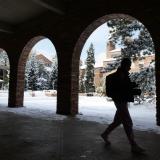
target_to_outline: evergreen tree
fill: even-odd
[[[85,93],[85,83],[84,76],[83,72],[81,72],[79,78],[79,92],[81,93]],[[80,68],[81,69],[83,62],[80,60],[79,66]]]
[[[4,67],[1,69],[0,69],[2,73],[3,77],[0,78],[3,80],[3,89],[8,89],[9,83],[9,61],[7,53],[3,50],[0,50],[0,66]]]
[[[36,62],[37,60],[38,74],[38,89],[41,90],[45,90],[49,89],[49,82],[48,84],[49,78],[49,74],[51,73],[47,70],[48,66],[47,68],[44,63],[41,61],[37,59]]]
[[[122,19],[114,19],[109,21],[108,20],[107,24],[110,30],[110,36],[109,40],[111,41],[116,45],[121,45],[121,55],[116,63],[111,65],[108,68],[108,65],[106,71],[115,69],[119,64],[116,64],[120,63],[120,59],[124,57],[128,57],[132,59],[133,61],[136,60],[141,60],[145,54],[146,55],[154,54],[154,47],[153,42],[149,33],[143,24],[142,24],[136,20]],[[137,82],[139,85],[142,91],[141,97],[140,101],[144,99],[151,96],[154,97],[155,93],[155,82],[154,67],[152,64],[152,67],[150,66],[146,68],[140,68],[140,72],[133,73],[131,74],[131,78],[132,80]]]
[[[130,76],[131,80],[137,83],[142,91],[142,93],[140,97],[139,101],[144,101],[149,98],[154,99],[155,97],[155,93],[156,89],[155,84],[155,62],[151,62],[149,66],[150,67],[144,68],[143,68],[138,72],[134,72],[130,74]]]
[[[56,55],[53,59],[53,63],[51,67],[50,80],[50,89],[52,89],[57,90],[57,86],[58,76],[58,64],[57,57]]]
[[[57,57],[56,56],[53,58],[53,62],[51,66],[46,65],[43,61],[43,60],[37,58],[36,53],[36,51],[32,51],[30,55],[29,56],[28,60],[26,64],[25,75],[25,90],[31,89],[32,90],[44,90],[53,89],[57,89],[57,85],[58,69]]]
[[[29,57],[26,63],[25,70],[25,90],[28,90],[28,81],[30,69],[30,60]]]
[[[32,90],[38,90],[38,71],[39,73],[37,58],[36,60],[36,55],[37,54],[33,53],[31,54],[30,55],[28,62],[27,60],[26,69],[27,67],[26,71],[26,75],[25,73],[26,79],[26,88]]]
[[[0,50],[0,64],[1,66],[5,66],[9,67],[9,61],[8,56],[6,52],[2,50]]]
[[[112,71],[116,69],[117,69],[120,64],[121,60],[121,56],[117,56],[119,57],[116,57],[116,61],[115,61],[108,63],[106,67],[105,66],[105,71],[108,72]],[[115,57],[114,56],[114,58],[115,58]]]
[[[85,91],[85,87],[84,78],[82,77],[80,77],[79,82],[79,91],[80,93],[84,93]]]
[[[135,59],[139,58],[140,56],[140,54],[149,54],[154,53],[154,49],[153,42],[149,33],[143,24],[142,24],[136,20],[123,19],[123,18],[121,19],[113,19],[108,21],[107,24],[110,30],[110,36],[109,40],[111,40],[114,44],[118,44],[122,46],[122,56],[125,57],[132,57]]]
[[[85,76],[85,87],[86,93],[90,92],[94,92],[95,91],[94,80],[94,67],[95,61],[94,54],[95,50],[94,52],[94,47],[92,43],[91,42],[89,49],[87,51],[86,67]]]
[[[48,86],[47,79],[43,77],[43,75],[41,75],[41,77],[38,78],[38,84],[37,82],[38,86],[38,89],[41,90],[47,90],[48,88]]]

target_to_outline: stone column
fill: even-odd
[[[69,33],[62,33],[62,35],[57,38],[57,42],[54,43],[57,48],[56,48],[58,59],[58,77],[57,96],[57,109],[56,113],[58,114],[67,115],[72,114],[72,109],[71,111],[72,106],[71,103],[72,99],[71,90],[71,74],[72,66],[71,68],[72,62],[72,56],[74,44],[72,38]]]
[[[9,92],[8,107],[22,107],[23,105],[23,99],[24,83],[24,76],[22,69],[18,74],[18,70],[21,70],[20,69],[20,68],[18,69],[18,60],[18,56],[16,56],[13,54],[12,54],[13,56],[10,55],[10,71],[9,88]]]
[[[160,38],[159,41],[156,41],[155,44],[155,68],[156,76],[155,74],[156,78],[156,117],[157,125],[159,125],[160,127],[160,82],[159,84],[160,80],[160,69],[159,71],[160,67],[160,56],[159,52],[160,44],[158,42],[160,42]]]
[[[66,115],[71,114],[71,60],[69,55],[70,53],[63,48],[60,49],[62,49],[60,54],[58,56],[58,78],[57,95],[57,114],[61,114]]]

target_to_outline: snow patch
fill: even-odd
[[[35,118],[40,118],[48,120],[63,120],[67,118],[67,116],[60,115],[56,114],[56,101],[57,101],[56,97],[48,97],[43,95],[43,92],[39,92],[39,96],[33,97],[32,98],[29,94],[25,93],[24,104],[25,107],[19,108],[8,108],[7,106],[7,102],[8,98],[5,96],[1,96],[0,99],[0,112],[10,112],[21,115],[26,115]],[[102,124],[106,124],[106,125],[112,122],[116,109],[114,105],[113,101],[108,101],[106,97],[101,97],[95,96],[91,97],[83,96],[79,96],[79,114],[75,117],[80,120],[97,122]],[[156,108],[155,104],[144,103],[139,105],[135,105],[132,103],[130,103],[129,108],[130,113],[133,121],[134,126],[134,130],[135,129],[143,131],[151,131],[160,134],[160,128],[156,124]]]

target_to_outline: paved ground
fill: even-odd
[[[130,153],[130,148],[124,132],[121,127],[114,131],[110,139],[112,141],[112,145],[110,147],[106,147],[103,141],[100,137],[100,133],[105,129],[105,125],[93,122],[81,121],[73,117],[69,117],[64,120],[46,120],[35,118],[25,116],[17,115],[13,113],[0,112],[0,160],[160,160],[160,135],[150,132],[135,131],[136,138],[139,144],[148,151],[145,155],[134,155]]]

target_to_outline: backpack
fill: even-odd
[[[115,80],[114,81],[115,77],[115,73],[112,73],[107,76],[106,77],[105,83],[106,89],[106,94],[108,97],[112,97],[113,93],[114,95],[113,91],[114,93],[113,85],[115,84],[113,84]]]

